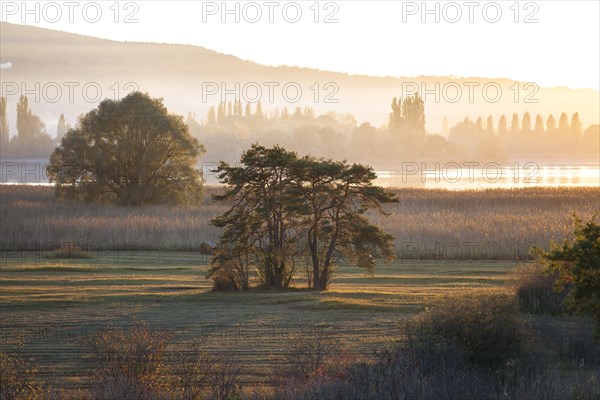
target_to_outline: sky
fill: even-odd
[[[267,65],[290,65],[357,74],[380,76],[417,76],[421,75],[499,78],[508,78],[540,85],[600,89],[600,1],[380,1],[226,1],[13,1],[3,0],[0,9],[2,21],[36,26],[115,40],[188,44],[197,45]]]

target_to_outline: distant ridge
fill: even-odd
[[[426,100],[428,129],[439,130],[442,118],[447,117],[451,125],[467,117],[494,115],[496,122],[500,114],[510,115],[527,111],[534,115],[538,113],[543,115],[578,112],[586,126],[600,121],[600,92],[591,89],[541,88],[535,96],[536,103],[515,102],[510,87],[515,81],[506,78],[496,79],[471,77],[429,76],[407,77],[375,77],[288,66],[266,66],[198,46],[173,44],[121,42],[30,26],[0,23],[0,63],[12,63],[11,69],[1,69],[3,95],[7,82],[34,86],[37,82],[41,87],[50,82],[58,83],[77,82],[82,86],[91,81],[103,88],[103,97],[110,97],[114,83],[122,88],[127,82],[134,82],[140,89],[156,97],[163,97],[171,110],[182,114],[192,111],[202,117],[211,105],[218,103],[219,95],[204,99],[202,95],[203,82],[226,83],[231,89],[237,81],[242,86],[250,82],[277,82],[281,86],[293,81],[303,88],[303,97],[296,103],[286,102],[279,91],[273,104],[269,104],[265,92],[262,99],[264,109],[310,105],[318,112],[354,113],[359,122],[370,121],[375,126],[385,122],[392,96],[402,96],[405,83],[426,84],[428,89],[449,84],[462,86],[466,82],[477,82],[481,87],[490,82],[502,86],[502,98],[496,103],[485,101],[478,87],[474,103],[469,102],[466,85],[460,101],[453,103],[442,97],[439,102],[430,95]],[[64,93],[58,102],[52,103],[42,99],[31,107],[48,121],[56,120],[62,111],[71,122],[81,113],[96,106],[79,98],[70,103]],[[334,82],[338,89],[334,97],[337,102],[325,103],[323,85]],[[309,87],[316,82],[320,85],[322,97],[315,103]],[[8,98],[9,102],[16,102],[16,95]]]

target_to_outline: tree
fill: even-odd
[[[413,96],[408,96],[402,104],[402,114],[408,124],[414,128],[418,134],[423,135],[425,134],[425,115],[424,102],[420,96],[418,92]]]
[[[213,125],[215,125],[217,121],[216,120],[216,114],[214,106],[211,106],[209,109],[207,116],[207,120],[208,124]]]
[[[248,101],[246,104],[245,111],[245,115],[246,117],[250,117],[252,115],[251,106],[251,105]]]
[[[475,134],[478,139],[484,131],[483,128],[483,121],[482,117],[478,117],[475,124]]]
[[[402,115],[402,99],[394,97],[391,105],[392,111],[390,114],[389,119],[388,126],[391,131],[397,131],[401,128],[405,121]]]
[[[67,130],[67,123],[66,125],[64,114],[61,114],[58,121],[56,134],[56,138],[57,142],[60,142],[64,136]]]
[[[531,117],[529,113],[530,112],[525,112],[523,118],[522,125],[522,129],[521,127],[522,132],[527,134],[532,132],[532,126]]]
[[[514,113],[512,117],[511,126],[511,134],[513,135],[519,132],[520,131],[519,124],[519,118],[517,113]]]
[[[493,116],[489,115],[491,116],[488,116],[486,124],[486,132],[490,135],[492,135],[494,133],[494,129]]]
[[[554,116],[551,114],[550,114],[547,120],[546,125],[547,132],[549,133],[553,132],[556,128],[556,122]]]
[[[559,119],[559,123],[558,128],[561,133],[566,133],[569,129],[569,123],[567,114],[563,112],[560,117]]]
[[[220,102],[217,111],[217,123],[219,124],[223,124],[225,120],[226,116],[226,105],[224,102]]]
[[[231,202],[232,206],[228,211],[213,220],[213,224],[224,229],[213,264],[211,275],[222,273],[240,276],[236,281],[243,281],[250,265],[254,265],[261,284],[269,287],[280,288],[288,287],[301,259],[313,267],[309,270],[309,286],[321,290],[327,289],[336,264],[342,259],[353,261],[371,271],[375,267],[374,258],[380,255],[387,258],[393,255],[392,238],[367,220],[365,213],[372,209],[382,212],[381,204],[397,201],[392,193],[371,184],[376,177],[371,167],[315,158],[308,156],[302,158],[280,147],[268,148],[255,144],[242,155],[241,166],[231,166],[222,162],[217,171],[220,180],[228,186],[224,194],[215,196],[215,200]]]
[[[292,181],[295,185],[296,207],[299,212],[308,251],[308,257],[313,267],[309,285],[317,290],[327,290],[335,265],[342,259],[354,260],[359,266],[372,272],[375,266],[375,257],[381,256],[385,258],[393,257],[392,237],[384,232],[378,227],[370,223],[364,215],[370,209],[384,213],[381,207],[384,203],[398,202],[394,194],[372,184],[376,176],[371,167],[357,164],[349,165],[344,162],[336,162],[329,160],[318,160],[311,157],[304,157],[293,164],[291,170]]]
[[[442,122],[442,134],[445,136],[447,136],[449,132],[449,125],[447,117],[444,117],[443,121]]]
[[[541,134],[545,132],[544,124],[542,116],[539,114],[537,114],[536,118],[535,127],[535,131],[537,134]]]
[[[0,97],[0,148],[3,152],[6,151],[6,147],[9,142],[9,131],[7,115],[7,102],[5,97]]]
[[[78,126],[68,132],[51,156],[48,171],[49,180],[56,183],[56,197],[88,201],[107,202],[130,206],[163,203],[197,204],[202,196],[202,175],[195,167],[203,148],[190,134],[182,116],[170,115],[160,99],[153,99],[146,94],[135,92],[118,101],[104,100],[96,109],[81,117]]]
[[[505,136],[507,133],[507,119],[505,115],[502,115],[499,120],[498,129],[498,134],[501,136]]]
[[[579,114],[576,112],[572,115],[570,127],[571,131],[575,137],[579,137],[582,132],[582,126],[581,122],[579,118]]]
[[[285,288],[289,286],[296,268],[295,262],[298,252],[296,245],[297,233],[295,215],[289,207],[290,178],[288,171],[290,162],[295,159],[296,155],[280,147],[269,149],[258,145],[254,145],[241,156],[241,166],[232,166],[222,161],[216,171],[219,180],[228,186],[224,194],[214,196],[214,200],[232,202],[232,207],[222,215],[213,219],[212,223],[217,227],[224,228],[213,263],[212,275],[225,270],[229,275],[234,271],[246,271],[250,265],[255,265],[261,285],[273,288]]]
[[[589,315],[594,319],[596,326],[596,333],[599,338],[600,336],[600,225],[596,220],[600,215],[600,210],[592,216],[591,220],[584,224],[582,220],[574,216],[574,239],[567,239],[562,245],[552,244],[550,251],[546,252],[539,248],[536,249],[539,261],[546,266],[547,270],[552,273],[558,273],[558,278],[556,284],[557,290],[564,290],[566,285],[572,286],[566,298],[568,304],[578,312]]]
[[[259,118],[263,118],[264,115],[262,110],[262,106],[260,101],[259,100],[256,104],[256,109],[254,115],[255,117]]]
[[[33,114],[31,109],[30,109],[27,96],[21,96],[17,105],[17,131],[19,139],[24,145],[32,143],[34,139],[46,134],[45,129],[45,125],[39,116]]]

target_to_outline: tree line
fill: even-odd
[[[35,158],[46,158],[54,149],[64,135],[71,127],[66,122],[63,113],[59,118],[57,127],[56,138],[52,138],[46,129],[46,126],[43,120],[31,110],[28,97],[26,96],[20,96],[16,106],[16,124],[17,134],[11,138],[10,136],[8,119],[7,114],[7,101],[5,97],[0,97],[0,152],[3,157],[10,156],[14,157]]]

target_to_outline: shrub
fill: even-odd
[[[561,292],[555,290],[554,283],[558,277],[556,273],[548,273],[543,266],[537,263],[529,263],[517,267],[513,274],[513,285],[518,301],[520,310],[527,313],[557,315],[565,313],[566,309],[563,303],[568,292],[568,289]]]
[[[220,291],[222,292],[227,291],[236,291],[240,290],[240,286],[237,281],[230,275],[221,270],[212,273],[211,278],[213,282],[212,291]]]
[[[210,372],[217,360],[209,354],[205,349],[204,343],[194,342],[189,349],[181,353],[176,353],[173,361],[174,367],[173,371],[179,386],[180,399],[184,400],[195,400],[200,399],[209,386],[211,376]]]
[[[120,399],[124,400],[149,399],[160,397],[167,387],[164,377],[164,369],[165,347],[169,337],[161,332],[151,332],[144,326],[137,326],[130,329],[112,328],[98,334],[93,343],[92,359],[94,371],[92,378],[93,384],[92,391],[95,399]]]
[[[548,253],[539,248],[536,249],[539,261],[545,265],[550,271],[558,274],[557,287],[562,289],[566,286],[571,286],[567,298],[568,304],[579,313],[591,316],[595,323],[596,335],[600,339],[600,222],[596,222],[600,217],[600,209],[592,217],[589,221],[585,223],[574,215],[574,224],[573,239],[566,239],[562,245],[553,244]]]
[[[46,258],[53,259],[69,260],[76,259],[91,259],[91,257],[86,250],[81,248],[77,245],[69,243],[66,244],[46,255]]]
[[[327,362],[335,350],[331,333],[322,327],[317,326],[298,333],[290,338],[289,348],[286,355],[287,375],[294,380],[305,381],[322,374]]]
[[[37,379],[37,369],[29,362],[21,357],[0,352],[0,400],[33,400],[41,398],[43,393],[43,383]]]
[[[519,353],[523,343],[523,328],[518,313],[518,304],[513,296],[501,294],[478,294],[476,295],[463,295],[447,298],[415,318],[407,328],[407,333],[410,347],[418,357],[440,357],[444,363],[466,362],[483,367],[496,368],[501,366]]]

